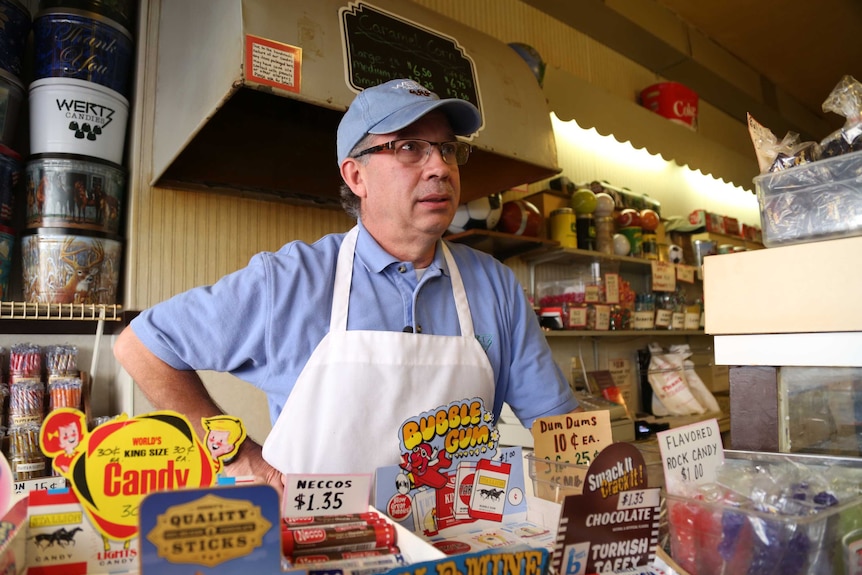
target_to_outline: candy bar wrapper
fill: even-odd
[[[502,522],[511,467],[511,464],[490,460],[478,460],[469,506],[472,517]]]
[[[92,524],[73,491],[65,489],[54,491],[40,490],[29,492],[27,552],[28,575],[66,575],[70,573],[100,573],[105,574],[134,573],[139,569],[138,548],[138,537],[125,541],[105,540]]]

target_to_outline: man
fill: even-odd
[[[254,255],[248,266],[210,286],[192,289],[141,313],[119,337],[114,350],[117,358],[156,407],[182,412],[194,423],[221,413],[194,370],[228,371],[267,392],[273,428],[263,447],[247,439],[226,471],[232,475],[256,475],[280,487],[280,473],[366,473],[423,456],[401,437],[404,422],[449,413],[440,424],[467,422],[459,400],[497,417],[505,400],[528,427],[536,417],[572,412],[579,407],[552,356],[534,315],[512,271],[485,253],[440,240],[455,214],[460,198],[460,168],[469,158],[470,146],[455,137],[476,133],[482,122],[477,108],[464,100],[440,98],[412,80],[394,80],[359,93],[337,128],[337,155],[343,181],[342,198],[346,210],[357,218],[357,226],[345,234],[329,234],[311,245],[291,241],[277,252]]]

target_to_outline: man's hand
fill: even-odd
[[[254,476],[258,481],[267,483],[273,486],[281,498],[283,490],[283,481],[281,473],[265,461],[262,455],[262,446],[248,438],[242,442],[238,453],[232,463],[224,467],[223,471],[226,475],[234,477],[247,476]]]

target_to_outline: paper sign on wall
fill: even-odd
[[[652,287],[653,291],[668,291],[672,292],[676,290],[676,270],[675,265],[668,262],[656,261],[651,261],[652,275]]]
[[[722,440],[717,419],[704,421],[660,432],[657,435],[662,461],[667,492],[671,494],[684,494],[687,487],[715,482],[717,469],[724,461]]]

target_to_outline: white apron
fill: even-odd
[[[300,375],[263,447],[263,455],[268,463],[283,473],[321,474],[372,473],[379,467],[399,464],[402,459],[398,431],[405,420],[449,403],[467,398],[481,398],[487,411],[492,411],[495,391],[493,371],[486,354],[474,335],[473,324],[461,276],[447,246],[441,243],[450,274],[462,336],[448,336],[382,331],[347,330],[348,305],[358,227],[354,227],[345,237],[337,261],[330,330],[314,351]]]

